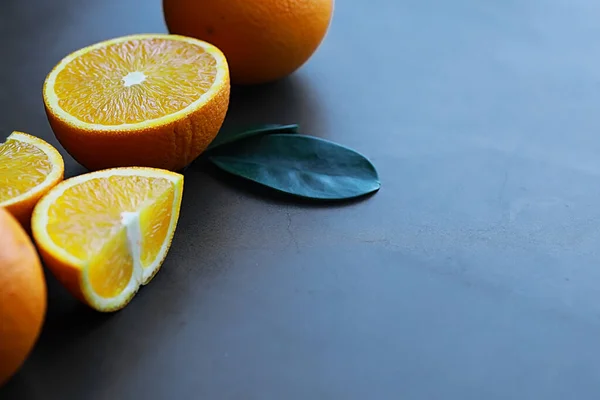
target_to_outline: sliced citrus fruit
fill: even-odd
[[[177,225],[183,190],[183,175],[165,170],[149,168],[129,167],[103,170],[89,173],[65,180],[46,194],[34,209],[32,220],[33,236],[44,262],[58,279],[72,294],[98,311],[114,311],[125,307],[133,297],[141,285],[147,284],[160,268],[167,254]]]
[[[182,169],[201,154],[215,137],[223,123],[229,103],[230,85],[228,64],[224,55],[218,48],[206,42],[178,35],[158,34],[139,34],[111,39],[78,50],[61,60],[47,76],[43,89],[43,97],[49,122],[57,138],[66,150],[81,164],[91,170],[128,166],[143,166],[160,168],[174,171]]]
[[[31,214],[38,200],[49,190],[64,178],[64,161],[59,152],[51,145],[45,141],[29,134],[14,131],[5,142],[0,144],[0,206],[8,210],[25,228],[29,230]]]

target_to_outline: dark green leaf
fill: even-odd
[[[307,198],[327,200],[338,200],[349,199],[377,191],[380,187],[377,171],[371,162],[364,156],[351,149],[323,139],[304,135],[270,134],[228,146],[210,155],[209,160],[223,170],[230,173],[286,193]]]
[[[210,151],[218,147],[252,137],[261,136],[274,133],[291,134],[297,133],[299,129],[299,125],[295,124],[281,125],[283,124],[262,124],[264,125],[255,126],[239,132],[231,133],[220,133],[210,145],[206,151]]]

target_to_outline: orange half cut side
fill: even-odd
[[[56,136],[63,146],[76,160],[89,169],[94,170],[126,166],[148,166],[178,171],[195,159],[213,140],[223,123],[229,103],[230,84],[227,60],[221,51],[209,43],[183,36],[163,34],[141,34],[121,37],[97,43],[74,52],[59,62],[48,75],[44,83],[43,96],[49,122]]]
[[[47,192],[59,182],[63,180],[64,174],[64,162],[62,157],[56,149],[46,141],[26,133],[14,131],[4,143],[0,143],[0,206],[8,210],[25,227],[29,229],[31,214],[38,200]]]

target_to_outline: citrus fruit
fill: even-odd
[[[60,154],[52,145],[41,139],[22,132],[12,132],[5,142],[0,144],[0,206],[5,208],[16,217],[19,222],[27,229],[29,229],[30,219],[33,208],[41,196],[63,179],[64,175],[64,162]]]
[[[33,209],[39,198],[64,178],[65,165],[62,156],[50,143],[22,132],[13,132],[0,147],[0,206],[5,208],[14,215],[24,228],[29,230],[29,222]]]
[[[40,201],[34,210],[31,223],[34,238],[44,262],[61,283],[76,297],[98,311],[115,311],[126,306],[141,286],[148,283],[160,268],[168,252],[178,221],[183,189],[183,175],[169,171],[144,167],[123,167],[92,172],[65,180],[50,191]]]
[[[45,317],[47,302],[47,292],[44,274],[37,252],[30,238],[15,218],[0,206],[0,386],[13,376],[26,360],[38,339]]]
[[[158,34],[142,34],[121,37],[97,43],[76,51],[62,59],[47,76],[43,88],[43,97],[48,120],[58,140],[72,157],[89,170],[107,169],[112,167],[145,166],[177,171],[186,166],[203,152],[217,134],[224,120],[229,103],[229,71],[226,59],[219,49],[203,41],[176,35]]]
[[[317,49],[326,35],[333,12],[334,0],[251,0],[163,0],[163,12],[166,25],[171,33],[184,35],[204,40],[213,44],[220,48],[228,59],[232,83],[237,84],[258,84],[276,80],[292,73],[305,63]]]

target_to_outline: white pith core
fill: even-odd
[[[133,261],[133,274],[131,282],[137,283],[138,285],[142,283],[143,277],[143,270],[141,262],[141,241],[140,212],[121,212],[121,221],[126,230],[127,246]]]
[[[125,87],[129,87],[135,85],[143,83],[146,79],[146,75],[142,72],[138,71],[134,71],[129,73],[125,76],[122,79]]]

